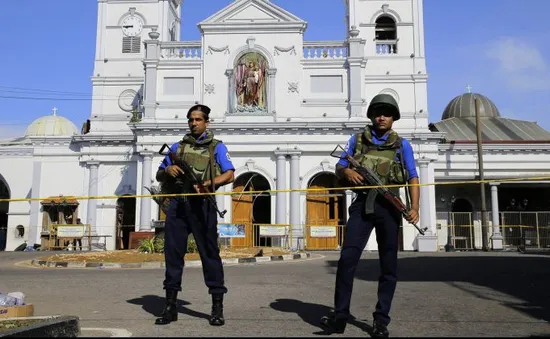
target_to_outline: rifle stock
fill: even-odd
[[[376,186],[375,190],[394,206],[404,217],[407,217],[410,211],[401,200],[399,196],[396,195],[386,187],[383,184],[379,177],[369,168],[361,166],[359,162],[347,153],[339,144],[331,154],[332,157],[337,148],[341,148],[345,157],[354,168],[369,184],[369,185]],[[412,225],[418,230],[420,234],[424,235],[426,230],[429,228],[421,228],[415,224]]]
[[[212,193],[210,189],[204,185],[203,180],[195,174],[190,166],[184,160],[179,157],[175,153],[170,151],[170,147],[165,143],[161,148],[159,152],[160,155],[169,155],[172,164],[180,166],[183,171],[186,178],[188,180],[193,184],[195,184],[208,193]],[[207,194],[206,197],[213,206],[220,217],[222,219],[228,210],[219,211],[215,197],[211,194]],[[169,151],[164,151],[166,147]]]

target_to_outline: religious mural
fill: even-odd
[[[251,52],[240,57],[235,67],[234,74],[235,85],[237,101],[236,112],[259,113],[267,112],[267,75],[268,63],[264,56],[255,52]]]

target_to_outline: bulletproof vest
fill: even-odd
[[[209,180],[211,173],[210,164],[213,156],[215,148],[219,141],[214,138],[209,144],[192,144],[182,141],[178,147],[176,152],[177,156],[188,164],[196,175],[204,181]],[[221,170],[218,164],[214,160],[214,177],[221,174]]]
[[[384,185],[402,185],[407,183],[409,175],[403,163],[402,150],[402,140],[395,131],[390,131],[390,134],[384,143],[377,145],[372,140],[371,126],[367,126],[364,133],[358,133],[356,136],[356,144],[354,152],[354,158],[364,167],[371,169],[379,178]],[[367,204],[371,206],[366,206],[366,211],[372,211],[375,197],[372,192]],[[389,189],[399,196],[399,187],[391,187]],[[368,195],[372,189],[367,189],[360,192]],[[396,162],[396,156],[400,158]]]
[[[213,178],[221,174],[221,169],[214,158],[214,152],[215,148],[219,142],[219,140],[213,139],[209,142],[201,143],[197,143],[191,140],[184,138],[179,144],[176,153],[177,157],[187,163],[191,168],[194,174],[204,182]],[[164,190],[169,193],[196,193],[191,182],[178,177],[176,180],[170,180],[163,185]],[[213,167],[214,172],[212,177],[211,174],[211,167]],[[183,168],[177,161],[174,165],[178,165]]]

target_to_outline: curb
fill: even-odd
[[[35,260],[31,260],[31,265],[43,267],[64,268],[96,268],[100,269],[115,268],[163,268],[166,266],[164,261],[133,263],[115,263],[83,262],[57,261]],[[284,261],[311,258],[311,253],[298,253],[296,254],[292,254],[272,256],[256,257],[234,258],[222,259],[222,265],[243,264],[266,262]],[[192,260],[190,261],[185,261],[185,267],[202,267],[202,264],[200,260]]]
[[[81,332],[80,330],[79,317],[73,316],[35,316],[31,317],[25,317],[0,319],[0,322],[6,320],[38,320],[43,319],[44,321],[35,324],[0,332],[0,337],[78,337]]]

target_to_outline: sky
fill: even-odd
[[[547,14],[550,10],[550,0],[424,0],[425,43],[428,75],[428,109],[430,122],[438,121],[446,105],[455,97],[465,92],[468,84],[473,91],[487,96],[497,105],[503,117],[533,121],[550,131],[550,27],[547,23]],[[30,123],[41,116],[52,114],[53,107],[57,107],[57,114],[69,118],[79,129],[91,113],[91,80],[95,47],[97,16],[97,0],[1,0],[0,21],[3,49],[0,55],[0,139],[21,136]],[[275,3],[308,22],[305,40],[344,40],[346,36],[344,20],[345,12],[343,0],[271,0]],[[200,34],[196,24],[232,2],[234,0],[184,0],[182,15],[182,40],[200,40]]]

